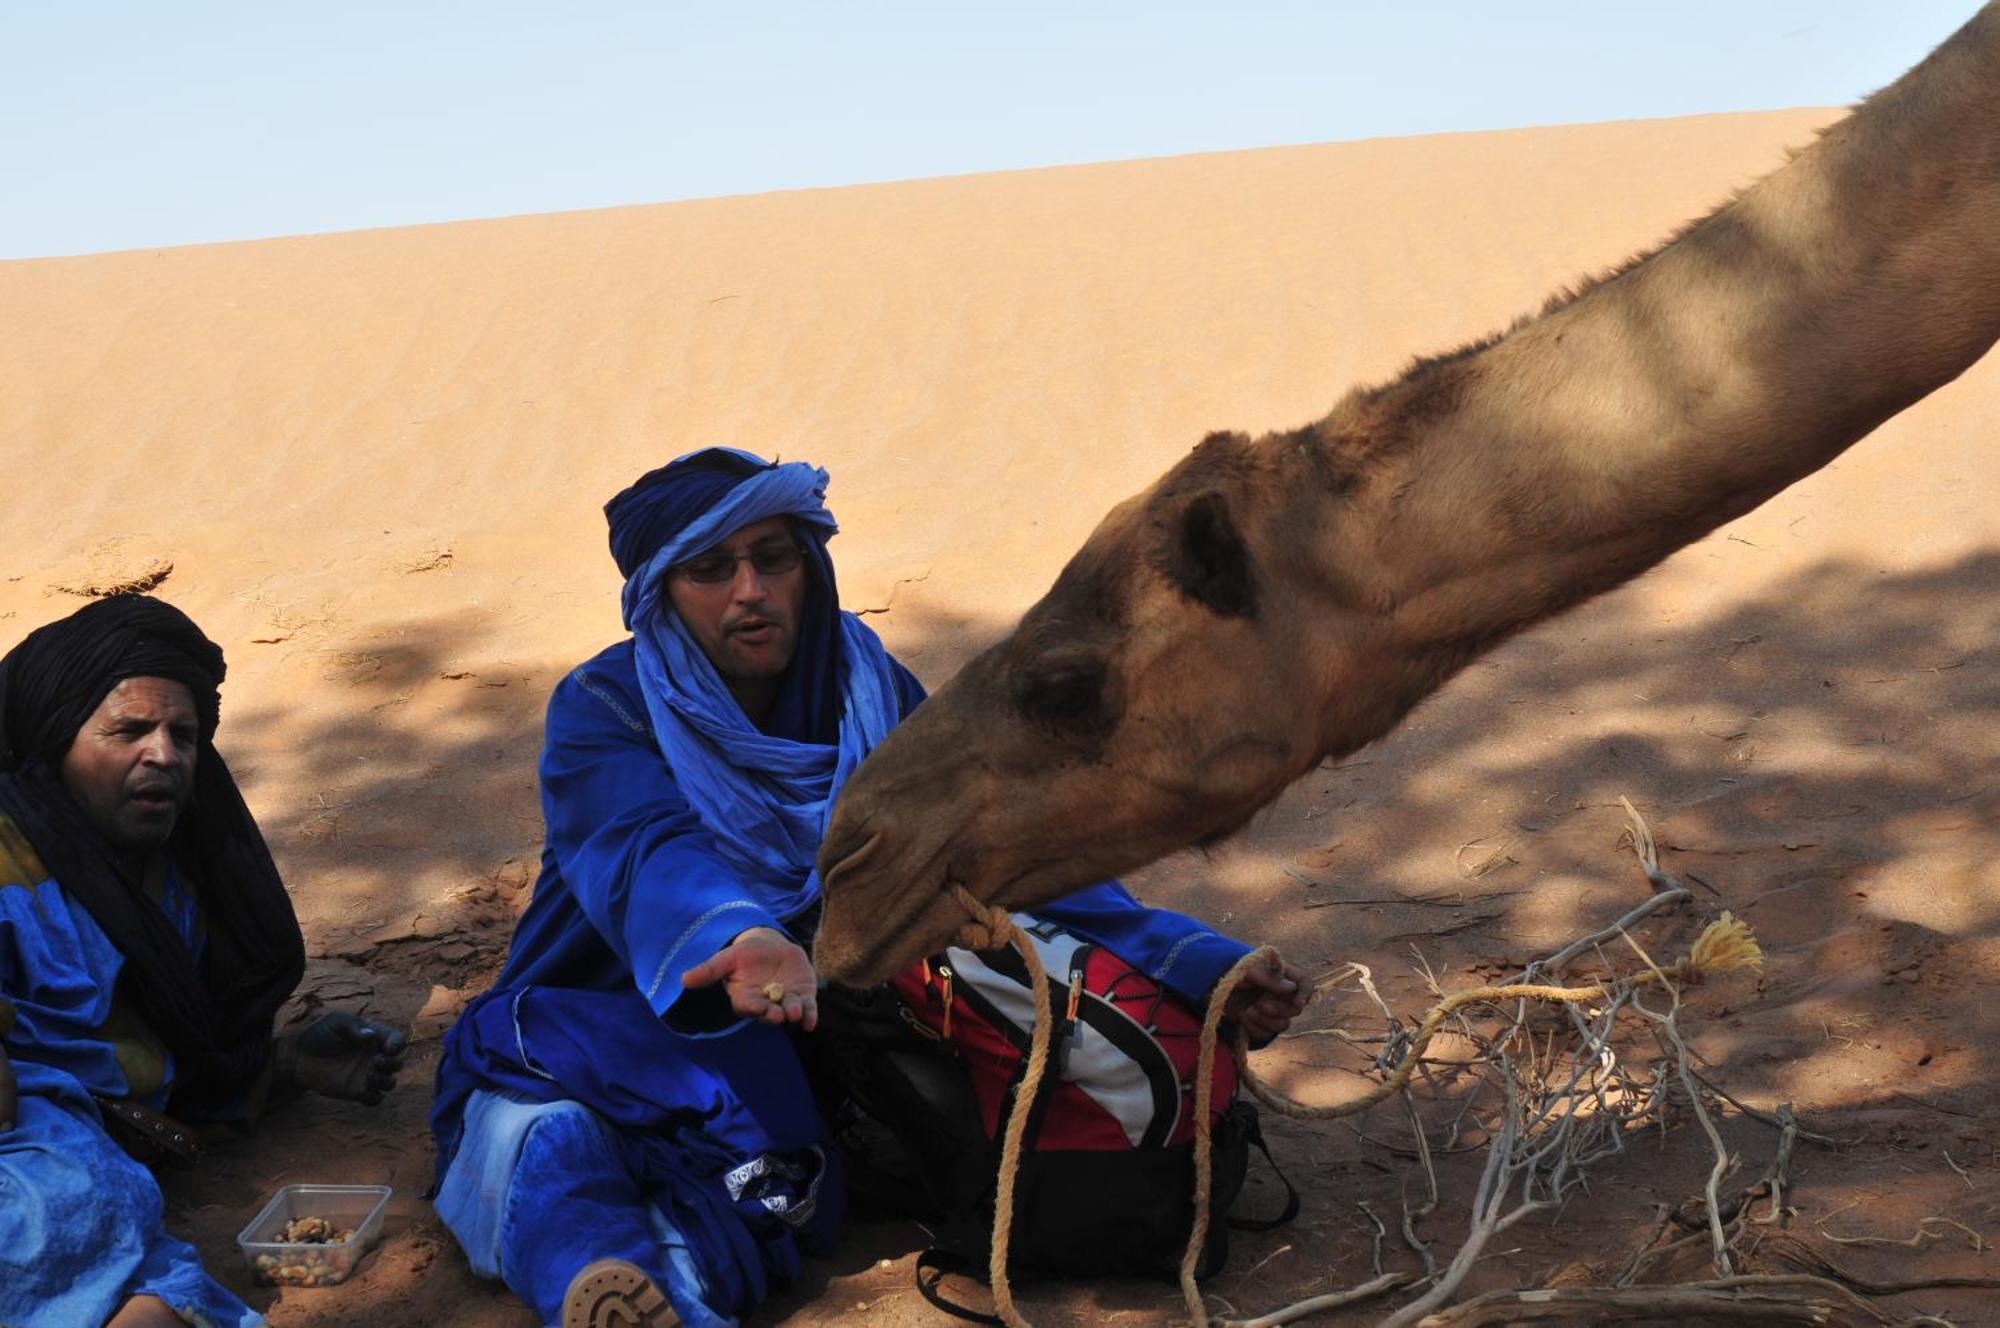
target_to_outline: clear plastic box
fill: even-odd
[[[368,1250],[377,1242],[391,1188],[383,1185],[339,1185],[295,1184],[282,1187],[237,1238],[239,1245],[261,1283],[291,1286],[331,1286],[347,1280]],[[287,1242],[283,1235],[290,1221],[306,1217],[323,1217],[334,1228],[351,1232],[345,1240],[321,1242]]]

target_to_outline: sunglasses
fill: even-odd
[[[671,570],[689,581],[700,584],[720,584],[734,579],[739,562],[748,561],[759,576],[771,577],[789,573],[799,568],[803,559],[803,549],[794,539],[762,541],[745,554],[735,554],[720,550],[713,550],[675,565]]]

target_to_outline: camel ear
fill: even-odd
[[[1168,561],[1168,576],[1182,592],[1221,616],[1252,618],[1257,608],[1250,552],[1233,522],[1226,502],[1220,493],[1209,491],[1196,496],[1182,511]]]

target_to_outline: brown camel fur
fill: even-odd
[[[1649,254],[1488,341],[1414,364],[1398,382],[1352,393],[1317,424],[1260,438],[1215,433],[1145,492],[1114,509],[1010,636],[974,660],[874,752],[844,790],[820,856],[828,893],[815,958],[827,977],[873,981],[938,945],[964,920],[947,884],[1011,906],[1025,906],[1233,831],[1315,764],[1370,743],[1476,656],[1529,625],[1618,585],[1829,462],[1879,424],[1967,370],[2000,335],[2000,2],[1774,174]]]

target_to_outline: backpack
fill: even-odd
[[[1100,1276],[1176,1276],[1194,1222],[1193,1104],[1202,1013],[1117,956],[1044,920],[1017,913],[1013,919],[1036,949],[1049,983],[1050,1059],[1031,1114],[1015,1191],[1007,1273],[1011,1281]],[[977,952],[953,946],[873,989],[829,988],[822,994],[818,1035],[808,1040],[826,1115],[847,1156],[850,1195],[857,1204],[936,1223],[935,1243],[918,1257],[918,1289],[939,1308],[974,1321],[998,1322],[945,1300],[937,1287],[947,1273],[987,1277],[1002,1134],[1026,1067],[1035,1008],[1028,966],[1013,948]],[[1269,1229],[1293,1218],[1299,1203],[1288,1181],[1285,1211],[1267,1222],[1223,1218],[1244,1183],[1252,1145],[1266,1153],[1253,1104],[1237,1098],[1237,1070],[1225,1048],[1213,1066],[1211,1219],[1196,1275],[1211,1276],[1226,1260],[1228,1228]]]

